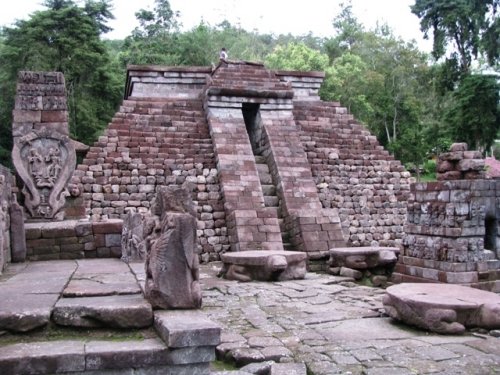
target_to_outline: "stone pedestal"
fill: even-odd
[[[494,293],[463,286],[426,283],[405,283],[389,287],[383,301],[386,312],[392,317],[412,325],[435,332],[449,334],[463,333],[467,327],[476,327],[490,329],[500,329],[500,296]]]
[[[255,280],[266,281],[280,281],[298,279],[304,279],[306,272],[306,264],[307,254],[302,252],[267,250],[269,251],[246,251],[226,253],[221,256],[223,263],[223,268],[220,273],[226,278],[232,280],[247,281]]]
[[[353,247],[349,248],[338,248],[330,249],[329,273],[352,277],[359,280],[366,278],[370,280],[375,286],[384,286],[390,277],[398,259],[399,252],[399,248],[393,247]]]

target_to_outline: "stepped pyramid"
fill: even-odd
[[[409,173],[381,147],[373,136],[337,103],[321,101],[317,93],[325,75],[319,72],[272,71],[257,63],[231,62],[220,64],[216,69],[197,67],[128,66],[125,100],[104,133],[89,151],[73,176],[73,182],[80,185],[84,193],[85,209],[93,219],[124,217],[128,211],[147,212],[157,186],[192,183],[193,200],[197,203],[199,245],[202,261],[218,260],[220,252],[250,250],[295,250],[307,252],[309,259],[325,258],[332,247],[377,245],[392,246],[401,244],[409,192]]]

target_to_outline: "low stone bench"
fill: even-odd
[[[424,283],[403,283],[387,288],[383,301],[384,307],[388,315],[405,323],[438,333],[455,334],[464,332],[466,328],[478,327],[488,329],[495,329],[500,328],[500,296],[494,293],[465,286],[450,284]]]
[[[298,279],[304,279],[306,272],[306,261],[307,257],[306,253],[290,251],[275,251],[258,250],[254,251],[249,251],[233,252],[222,254],[221,259],[223,263],[223,267],[220,274],[226,278],[231,280],[246,281],[256,280],[265,281],[280,281]]]
[[[396,247],[368,247],[357,247],[335,248],[330,249],[329,269],[329,273],[352,277],[357,280],[365,278],[369,278],[375,286],[384,286],[392,273],[397,261],[400,250]]]

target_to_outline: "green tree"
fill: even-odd
[[[497,15],[497,9],[500,4],[499,0],[417,0],[411,8],[412,12],[420,18],[421,29],[424,33],[424,37],[428,37],[431,30],[433,37],[433,55],[436,60],[446,55],[451,48],[451,55],[447,58],[456,60],[461,73],[466,74],[470,72],[472,60],[477,59],[479,54],[484,53],[487,57],[489,62],[492,66],[499,57],[500,46],[498,39],[500,24]]]
[[[496,135],[500,128],[500,121],[499,96],[500,86],[495,76],[474,74],[467,76],[461,81],[460,85],[453,95],[453,103],[445,114],[445,118],[452,128],[452,135],[455,140],[469,143],[470,149],[478,149],[483,151],[489,149],[493,143]]]
[[[285,46],[278,45],[268,57],[267,55],[266,63],[269,68],[278,69],[304,71],[324,71],[328,65],[328,56],[318,51],[308,47],[303,43],[295,43],[293,42]]]
[[[123,64],[158,64],[175,65],[179,64],[180,60],[177,49],[177,39],[179,28],[179,23],[178,21],[179,13],[172,9],[168,0],[155,0],[155,6],[153,11],[142,9],[135,14],[139,24],[125,40],[121,57]]]
[[[375,72],[369,71],[367,64],[358,56],[350,53],[346,53],[334,60],[332,65],[326,69],[326,74],[324,83],[321,88],[320,92],[322,99],[332,101],[340,101],[351,113],[355,113],[358,119],[364,122],[369,121],[373,115],[374,110],[367,97],[367,88],[369,84],[382,86],[383,82],[383,77],[379,74]]]
[[[120,99],[122,86],[110,66],[110,59],[104,43],[100,39],[100,33],[106,29],[105,22],[111,14],[109,2],[87,0],[82,8],[72,1],[64,0],[51,0],[44,3],[49,9],[36,12],[27,20],[17,21],[14,26],[2,29],[2,43],[0,47],[0,90],[3,94],[0,100],[0,121],[2,128],[0,142],[4,151],[1,163],[9,163],[5,158],[5,150],[11,150],[11,132],[10,127],[17,74],[19,70],[48,71],[60,71],[65,75],[68,99],[71,136],[85,143],[90,143],[110,119]]]

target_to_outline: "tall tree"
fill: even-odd
[[[459,87],[453,94],[453,103],[445,114],[445,118],[450,125],[452,130],[452,134],[455,140],[467,142],[472,149],[478,149],[482,151],[488,150],[493,143],[495,137],[500,128],[500,116],[499,99],[500,85],[497,77],[493,76],[474,74],[465,77],[461,82]]]
[[[163,64],[174,65],[179,64],[179,59],[177,48],[177,35],[179,30],[178,13],[172,9],[168,0],[155,0],[154,10],[140,9],[135,15],[139,22],[139,26],[135,28],[130,36],[126,38],[123,48],[122,59],[125,64]]]
[[[85,143],[91,142],[110,119],[120,99],[121,85],[113,73],[114,69],[110,68],[110,59],[104,43],[100,39],[100,33],[106,30],[106,21],[111,14],[109,1],[86,1],[82,8],[69,0],[49,0],[44,3],[48,9],[36,12],[27,20],[17,21],[14,26],[2,30],[3,42],[0,47],[0,91],[6,95],[0,98],[0,122],[2,136],[0,142],[4,150],[11,148],[10,125],[16,79],[19,70],[48,71],[61,71],[65,76],[68,95],[70,129],[73,137]],[[1,162],[7,163],[4,157]]]
[[[420,18],[421,29],[424,33],[424,37],[428,38],[430,31],[433,36],[433,49],[432,54],[436,60],[444,56],[451,50],[451,54],[446,57],[457,61],[461,73],[469,74],[473,59],[477,59],[479,54],[484,53],[492,66],[499,57],[500,45],[498,39],[500,24],[497,15],[497,11],[500,4],[500,0],[417,0],[411,8],[412,12]]]

